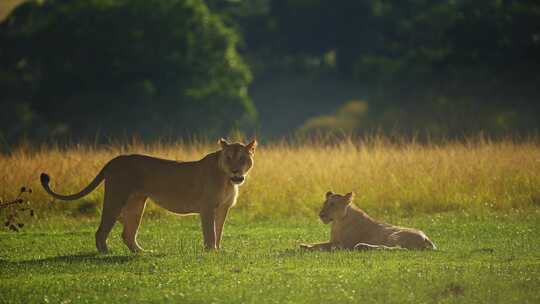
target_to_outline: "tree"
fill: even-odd
[[[432,129],[443,135],[457,136],[482,130],[494,133],[516,132],[531,133],[540,128],[537,117],[540,112],[538,83],[540,83],[540,6],[536,0],[480,0],[476,1],[456,0],[405,0],[401,1],[379,0],[272,0],[265,16],[268,32],[274,38],[267,41],[260,39],[253,43],[250,27],[244,27],[248,48],[275,57],[265,60],[268,71],[282,63],[288,70],[283,75],[295,70],[295,64],[305,64],[302,68],[310,74],[336,73],[342,82],[351,81],[364,91],[351,99],[366,99],[369,103],[369,116],[375,129],[388,129],[412,133]],[[333,121],[326,116],[322,116],[324,124]],[[367,124],[364,118],[362,129]]]
[[[12,91],[11,98],[2,98],[3,106],[24,101],[35,118],[31,129],[46,129],[48,134],[55,133],[80,137],[94,137],[98,131],[107,136],[139,134],[144,137],[179,136],[196,133],[221,134],[231,129],[251,126],[256,118],[256,111],[246,91],[251,78],[249,70],[236,50],[238,38],[235,32],[225,26],[217,15],[211,13],[202,0],[52,0],[42,3],[33,0],[18,7],[0,27],[0,67],[3,75],[7,75],[18,84],[19,90]],[[40,137],[36,131],[29,136]]]

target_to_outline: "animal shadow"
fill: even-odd
[[[9,261],[0,259],[0,265],[23,266],[38,266],[56,264],[82,264],[109,265],[115,265],[127,263],[139,257],[138,255],[102,255],[92,252],[83,252],[70,255],[63,255],[50,257],[39,259],[34,259],[18,261]],[[160,256],[158,255],[152,254],[152,256]]]

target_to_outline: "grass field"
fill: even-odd
[[[40,188],[38,178],[40,172],[50,172],[53,190],[69,193],[81,190],[109,159],[121,153],[142,153],[178,160],[198,159],[217,147],[212,144],[161,144],[145,145],[138,143],[97,148],[85,145],[70,147],[20,148],[0,157],[0,199],[6,201],[16,196],[20,186],[29,186],[35,191],[27,197],[36,210],[37,219],[26,219],[26,227],[19,233],[0,231],[0,303],[115,303],[154,302],[209,303],[437,303],[441,302],[484,303],[540,303],[540,145],[535,141],[521,143],[478,140],[461,143],[453,142],[435,145],[423,145],[412,142],[396,144],[380,139],[361,142],[346,141],[335,145],[306,144],[298,146],[283,144],[262,145],[256,154],[255,166],[246,184],[241,187],[239,201],[225,227],[224,249],[217,253],[203,252],[198,217],[179,217],[161,211],[151,203],[142,225],[138,240],[144,248],[156,250],[151,254],[131,255],[120,241],[120,225],[116,226],[108,243],[114,252],[107,255],[96,255],[93,236],[98,223],[102,196],[102,187],[81,201],[46,203],[51,200]],[[374,216],[392,223],[423,229],[441,250],[433,252],[354,252],[308,253],[297,250],[299,243],[327,240],[329,227],[322,225],[316,215],[327,190],[356,192],[356,204]]]
[[[535,212],[474,215],[458,212],[400,218],[384,218],[397,224],[419,227],[431,236],[441,250],[431,252],[359,252],[305,253],[296,249],[299,243],[326,240],[329,229],[314,219],[249,220],[240,214],[234,214],[226,226],[223,251],[216,253],[203,252],[197,217],[178,218],[166,216],[144,220],[139,238],[141,244],[155,252],[137,256],[129,253],[120,240],[120,227],[116,227],[109,242],[113,252],[103,256],[95,255],[93,235],[97,219],[40,219],[19,234],[0,232],[0,303],[123,303],[146,302],[201,303],[378,303],[538,303],[540,299],[540,240],[540,212]]]

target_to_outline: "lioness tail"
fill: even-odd
[[[58,194],[54,192],[50,189],[49,184],[50,179],[49,175],[45,173],[41,173],[40,178],[41,183],[46,192],[52,196],[57,199],[69,201],[70,200],[75,200],[85,196],[91,192],[101,183],[104,178],[104,167],[96,176],[91,182],[91,183],[78,193],[70,195],[64,195]]]

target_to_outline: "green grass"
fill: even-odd
[[[0,232],[0,303],[122,303],[145,302],[206,303],[437,303],[441,302],[518,303],[540,303],[540,210],[479,213],[452,212],[410,217],[382,216],[387,221],[424,230],[441,249],[433,252],[302,252],[296,249],[299,243],[327,240],[328,228],[313,218],[297,220],[283,218],[254,220],[235,210],[225,228],[224,249],[217,253],[203,252],[198,218],[165,216],[144,218],[139,237],[142,246],[156,252],[142,255],[131,255],[121,242],[119,236],[121,227],[117,225],[109,240],[112,254],[101,256],[95,254],[93,234],[97,224],[97,218],[60,218],[36,220],[19,233]]]

